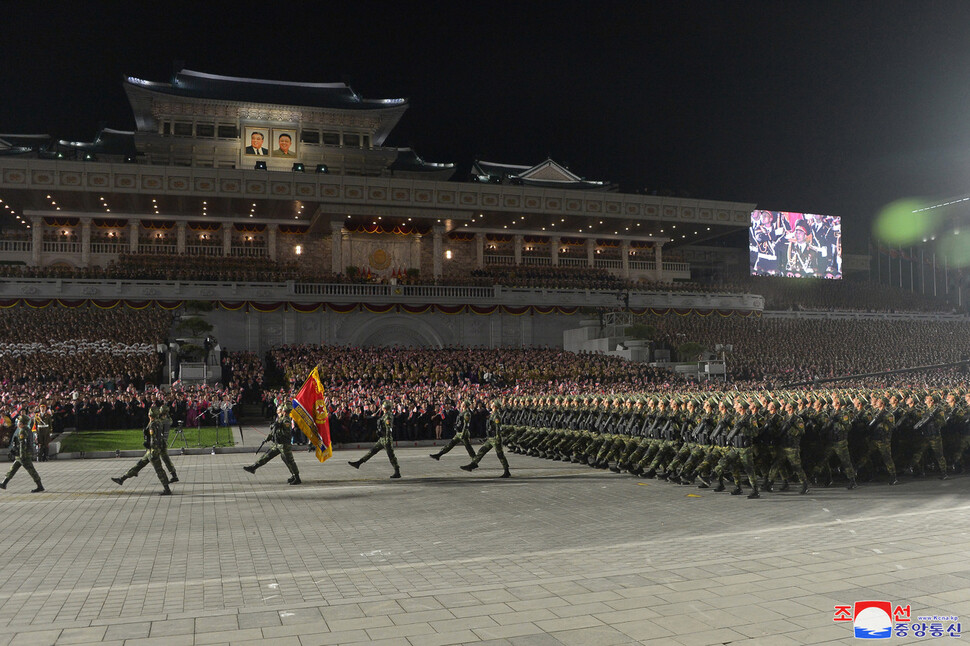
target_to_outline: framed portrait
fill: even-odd
[[[243,150],[243,154],[251,156],[270,156],[271,133],[270,129],[261,127],[247,127],[244,129]]]
[[[272,140],[270,144],[272,148],[272,157],[296,158],[298,155],[298,142],[296,130],[292,129],[272,128]]]

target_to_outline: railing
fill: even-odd
[[[31,240],[0,240],[0,252],[31,252],[33,247]]]
[[[204,256],[223,256],[223,249],[221,245],[186,245],[185,249],[187,255]]]
[[[598,268],[617,269],[622,269],[623,264],[621,259],[607,259],[599,258],[594,260],[594,267]]]
[[[583,268],[588,267],[588,259],[584,258],[578,258],[564,257],[560,256],[558,260],[560,266],[569,267],[581,267]]]
[[[124,242],[113,242],[107,243],[99,242],[91,243],[91,254],[119,254],[127,252],[130,248],[128,243]]]
[[[177,245],[173,244],[162,244],[138,243],[138,253],[165,254],[173,254],[177,253]]]
[[[268,250],[262,247],[240,246],[232,246],[231,249],[230,255],[236,257],[264,257],[268,256]]]
[[[258,303],[287,301],[303,304],[329,303],[336,304],[375,304],[425,305],[431,303],[443,305],[510,306],[617,307],[616,290],[535,288],[519,287],[367,284],[272,282],[62,279],[50,278],[6,278],[0,282],[0,298],[123,299],[138,300],[151,299],[177,301],[221,299],[234,302],[247,301]],[[657,307],[750,310],[763,310],[764,300],[761,295],[665,291],[660,287],[656,290],[630,291],[629,308]]]
[[[513,256],[489,254],[484,254],[484,264],[503,265],[515,265],[515,257]]]
[[[545,256],[522,256],[522,264],[532,266],[552,266],[552,258]]]
[[[42,245],[42,251],[46,253],[56,253],[77,254],[81,254],[81,244],[78,242],[68,242],[44,241]]]
[[[452,298],[489,299],[494,298],[494,287],[475,287],[419,285],[363,284],[320,284],[294,283],[293,288],[293,293],[299,295],[326,296],[381,297],[407,299],[414,297],[448,299]]]
[[[629,261],[630,270],[643,271],[656,271],[656,261],[652,260],[646,261],[638,261],[633,260]]]
[[[690,268],[689,263],[679,262],[663,262],[663,271],[668,272],[689,272]]]

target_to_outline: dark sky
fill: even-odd
[[[412,146],[429,161],[455,161],[463,178],[473,158],[531,165],[551,156],[587,178],[618,181],[625,191],[662,187],[702,198],[757,202],[762,208],[813,212],[843,216],[849,250],[859,250],[873,215],[886,203],[905,196],[949,196],[970,191],[970,2],[745,1],[527,2],[215,2],[80,2],[5,2],[0,53],[0,132],[38,132],[91,141],[100,123],[125,130],[135,127],[120,83],[124,74],[166,82],[179,59],[190,69],[228,75],[310,82],[347,81],[365,98],[409,97],[411,107],[387,144]]]

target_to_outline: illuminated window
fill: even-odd
[[[451,250],[446,250],[445,253],[445,258],[449,260],[451,260],[453,255]]]

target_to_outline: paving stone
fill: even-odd
[[[656,481],[640,487],[636,479],[582,467],[509,454],[515,482],[473,480],[429,459],[421,447],[398,451],[405,479],[388,483],[384,469],[351,470],[336,459],[320,466],[311,455],[296,453],[306,484],[298,489],[283,485],[284,468],[272,463],[255,478],[241,471],[242,455],[174,456],[182,480],[174,497],[160,500],[149,478],[139,478],[116,490],[108,479],[130,460],[59,460],[46,466],[44,498],[9,491],[0,497],[0,541],[6,553],[32,556],[0,560],[0,643],[122,643],[270,643],[274,646],[383,643],[427,646],[483,642],[501,646],[529,646],[721,643],[785,644],[853,641],[847,626],[832,623],[833,604],[879,597],[912,604],[916,613],[970,615],[970,513],[956,501],[970,498],[970,477],[952,477],[942,490],[939,481],[908,481],[906,487],[816,490],[808,498],[770,496],[754,505],[704,490],[685,505],[684,489]]]

